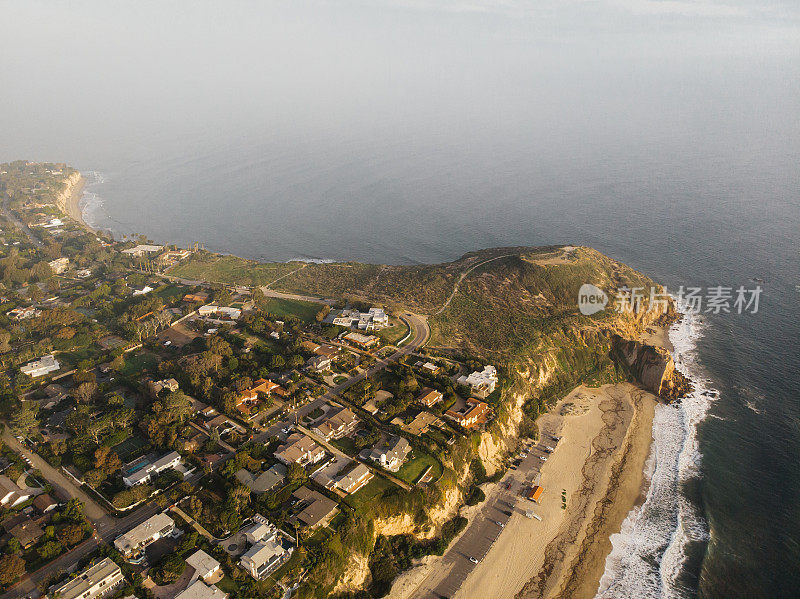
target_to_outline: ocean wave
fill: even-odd
[[[694,391],[679,402],[670,405],[660,404],[656,406],[653,428],[653,443],[645,470],[648,487],[645,501],[630,512],[623,523],[620,532],[611,537],[612,549],[606,561],[606,568],[596,595],[597,599],[638,598],[680,599],[691,594],[679,581],[687,560],[687,548],[691,542],[708,540],[707,523],[681,491],[682,484],[698,476],[701,459],[697,436],[698,425],[706,418],[709,407],[719,394],[705,376],[697,359],[697,342],[703,335],[706,322],[681,306],[677,306],[683,317],[671,328],[669,336],[674,348],[673,357],[677,370],[693,381]]]
[[[101,196],[95,190],[96,187],[106,182],[107,178],[102,173],[95,171],[82,171],[82,175],[86,178],[86,183],[79,204],[79,208],[83,219],[86,224],[95,229],[101,229],[101,224],[105,219],[105,213],[104,202]]]

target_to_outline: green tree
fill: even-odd
[[[37,406],[34,402],[23,401],[20,409],[14,412],[12,416],[11,427],[12,431],[17,435],[28,436],[34,427],[38,426],[37,414],[38,410]]]
[[[59,542],[55,541],[47,541],[38,549],[38,553],[42,559],[49,560],[61,554],[63,550],[63,546]]]
[[[25,574],[25,562],[18,555],[6,555],[0,558],[0,584],[7,586],[14,583]]]

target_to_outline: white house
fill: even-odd
[[[149,482],[156,475],[169,469],[177,467],[181,462],[181,456],[177,452],[172,451],[158,459],[139,468],[135,471],[123,476],[123,482],[129,487],[133,486],[137,484]]]
[[[162,250],[163,246],[150,245],[144,244],[140,244],[132,248],[126,249],[121,251],[121,253],[128,255],[132,257],[138,257],[142,256],[146,254],[157,252]]]
[[[208,585],[201,580],[196,580],[183,591],[175,595],[175,599],[226,599],[228,595],[215,586],[213,585]]]
[[[21,372],[34,378],[59,370],[60,366],[59,362],[51,355],[41,357],[39,360],[30,362],[20,368]]]
[[[206,581],[219,572],[220,568],[220,563],[215,559],[202,550],[198,550],[186,559],[186,563],[195,570],[191,580],[199,579]]]
[[[64,272],[68,268],[69,262],[69,258],[64,257],[53,260],[48,263],[51,269],[54,274],[60,274]]]
[[[49,597],[57,597],[61,599],[96,599],[104,596],[113,593],[124,580],[120,567],[110,558],[105,558],[95,564],[88,567],[78,575],[53,589]]]
[[[164,513],[158,513],[113,541],[115,548],[122,554],[125,559],[129,559],[134,558],[140,555],[143,550],[153,542],[170,534],[174,531],[175,523],[169,516]]]
[[[498,382],[498,378],[496,368],[491,365],[487,365],[483,371],[476,371],[467,376],[463,375],[456,380],[460,384],[470,386],[473,393],[478,396],[484,398],[494,391]]]
[[[243,554],[240,560],[240,565],[255,579],[260,580],[264,578],[279,567],[288,560],[292,553],[292,549],[285,549],[275,538],[261,541],[252,546],[248,551]]]
[[[369,456],[371,460],[378,463],[384,468],[392,472],[397,472],[405,461],[407,456],[411,451],[410,443],[403,437],[395,437],[388,440],[385,445],[380,445],[373,449]]]
[[[276,527],[259,514],[255,514],[254,519],[255,523],[245,531],[246,540],[253,545],[241,556],[240,565],[254,578],[260,580],[267,576],[285,562],[291,555],[292,549],[286,549],[280,541]]]

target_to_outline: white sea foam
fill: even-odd
[[[630,512],[623,523],[620,532],[611,537],[612,547],[596,597],[601,599],[636,598],[678,599],[687,596],[686,590],[681,587],[679,578],[686,561],[686,550],[689,542],[708,539],[707,524],[680,491],[680,484],[697,476],[701,458],[696,431],[718,393],[703,376],[696,354],[696,343],[703,333],[704,324],[702,319],[678,306],[684,317],[670,329],[670,339],[674,347],[673,358],[679,371],[693,381],[695,391],[678,403],[671,405],[660,404],[656,407],[653,425],[653,443],[645,471],[649,486],[645,501]]]

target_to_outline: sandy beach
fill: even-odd
[[[80,203],[85,185],[85,180],[82,175],[78,182],[72,186],[71,192],[66,199],[65,205],[61,207],[67,215],[88,230],[93,231],[94,229],[87,224],[83,218],[82,209],[81,211]]]
[[[598,389],[578,387],[538,421],[540,429],[557,430],[562,439],[541,470],[541,482],[544,492],[539,505],[529,504],[543,520],[528,519],[518,508],[488,553],[463,584],[455,596],[459,599],[517,597],[591,597],[595,594],[611,545],[608,537],[619,529],[623,520],[642,495],[644,465],[649,451],[655,400],[653,396],[631,384],[605,385]]]

